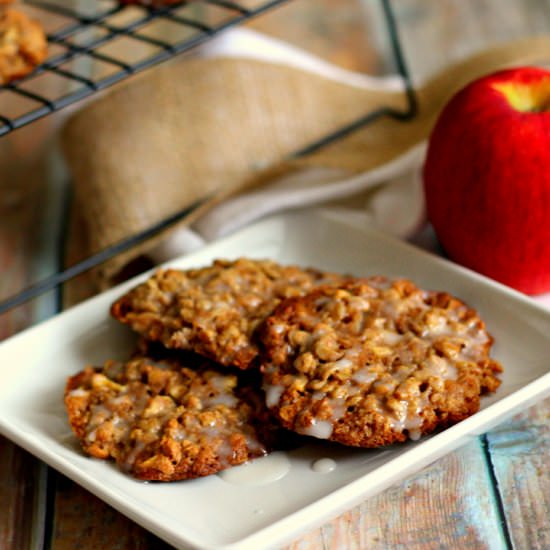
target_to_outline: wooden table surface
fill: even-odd
[[[550,400],[542,401],[414,475],[294,541],[288,548],[299,549],[486,549],[514,548],[519,549],[550,549]],[[0,549],[34,549],[163,548],[169,546],[7,440],[0,437]],[[45,156],[43,146],[59,121],[52,117],[0,139],[0,296],[4,297],[56,269],[62,248],[67,190],[58,157],[49,149]],[[409,66],[415,79],[420,79],[454,59],[499,40],[550,30],[550,2],[546,0],[402,0],[394,3]],[[253,27],[289,40],[345,67],[379,73],[387,69],[388,49],[375,0],[295,0],[294,4],[256,22]],[[58,294],[53,292],[0,317],[0,337],[4,339],[58,311]]]

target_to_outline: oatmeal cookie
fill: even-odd
[[[121,469],[141,480],[173,481],[209,475],[267,453],[271,444],[270,424],[267,411],[258,393],[250,386],[240,383],[237,375],[216,370],[202,358],[199,365],[178,356],[159,360],[138,356],[127,362],[108,361],[100,368],[89,367],[68,379],[65,392],[65,404],[71,427],[86,453],[97,458],[114,459]]]
[[[409,281],[375,277],[346,283],[338,288],[320,288],[307,295],[284,301],[267,320],[260,333],[266,353],[262,367],[267,404],[286,428],[308,435],[335,441],[351,446],[376,447],[410,439],[460,421],[478,410],[482,393],[495,391],[500,382],[495,375],[503,370],[499,363],[489,357],[492,338],[475,311],[449,294],[422,290]]]
[[[47,43],[44,31],[40,23],[31,19],[23,13],[13,9],[0,10],[0,85],[21,77],[29,73],[38,65],[44,61],[47,55]]]
[[[162,342],[168,348],[191,350],[226,366],[232,365],[242,369],[252,366],[258,354],[258,347],[254,337],[255,330],[283,298],[300,295],[321,284],[342,280],[341,276],[323,273],[312,269],[304,269],[293,266],[281,266],[272,261],[241,258],[235,261],[218,260],[208,267],[183,271],[171,269],[160,270],[148,280],[117,300],[111,307],[111,315],[149,340]]]

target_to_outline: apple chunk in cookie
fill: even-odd
[[[265,351],[262,367],[267,404],[284,426],[299,433],[358,447],[376,447],[417,437],[459,421],[478,411],[481,394],[496,390],[500,382],[496,376],[502,370],[500,364],[489,357],[492,339],[476,312],[449,294],[422,290],[408,280],[389,280],[381,276],[349,282],[340,286],[320,288],[304,296],[291,298],[281,303],[264,325],[261,336]]]

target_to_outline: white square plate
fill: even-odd
[[[503,383],[495,395],[483,400],[482,409],[472,417],[440,433],[418,441],[377,450],[350,449],[321,443],[270,456],[237,468],[235,478],[214,475],[203,479],[168,484],[135,482],[110,463],[83,456],[68,426],[62,400],[65,379],[88,364],[101,364],[106,358],[126,358],[135,340],[129,330],[108,317],[110,303],[144,276],[100,295],[0,344],[0,367],[3,383],[0,390],[0,432],[176,547],[231,549],[254,549],[277,546],[389,486],[488,429],[511,414],[550,393],[550,313],[523,296],[474,273],[380,233],[354,227],[321,211],[308,211],[272,217],[182,259],[170,263],[183,269],[203,265],[215,258],[270,257],[284,263],[295,263],[360,275],[381,274],[409,277],[422,287],[450,291],[477,309],[495,338],[494,354],[504,365]],[[330,472],[316,472],[312,467],[314,460],[324,457],[332,459],[337,466]],[[279,471],[271,482],[255,468]]]

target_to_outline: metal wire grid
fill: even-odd
[[[290,0],[275,0],[259,2],[252,8],[245,7],[243,2],[235,2],[223,0],[203,0],[191,2],[181,2],[167,7],[146,9],[114,3],[101,11],[101,2],[93,2],[100,10],[94,13],[86,14],[62,4],[38,0],[27,0],[26,4],[42,12],[58,16],[65,22],[60,28],[46,34],[51,50],[62,50],[53,54],[30,74],[16,81],[0,87],[0,91],[7,90],[28,100],[26,109],[16,117],[11,116],[0,108],[0,136],[63,108],[112,85],[138,72],[169,59],[198,45],[223,30],[264,13]],[[32,90],[32,81],[46,73],[65,79],[75,88],[52,98]],[[143,59],[131,60],[103,51],[111,43],[126,37],[138,46],[148,45],[152,50]],[[180,27],[181,38],[170,41],[147,32],[158,22]],[[86,76],[69,62],[76,60],[100,63],[109,68],[103,76]],[[207,13],[217,10],[216,22],[211,24],[206,16],[201,16],[201,10]]]
[[[204,199],[179,211],[144,230],[110,246],[99,252],[26,288],[20,292],[0,302],[0,314],[1,314],[63,284],[76,276],[97,266],[160,233],[183,219],[206,200]],[[218,0],[207,0],[207,3],[219,5],[237,11],[238,16],[216,27],[207,27],[199,22],[201,34],[192,40],[171,46],[163,45],[164,50],[161,54],[131,66],[126,64],[117,74],[103,80],[86,83],[88,88],[84,92],[67,96],[48,103],[47,111],[33,112],[26,115],[20,126],[56,110],[98,90],[106,87],[133,73],[157,63],[202,42],[220,30],[264,12],[289,0],[282,0],[267,2],[254,10],[247,10],[233,2]],[[385,19],[397,73],[403,78],[406,103],[405,109],[401,110],[383,106],[366,114],[362,117],[294,153],[291,157],[300,157],[317,150],[385,116],[404,121],[412,119],[417,114],[417,102],[415,93],[402,51],[395,19],[389,0],[380,0]],[[77,23],[64,29],[54,36],[50,36],[51,41],[63,41],[87,24],[101,24],[108,29],[108,37],[101,41],[97,41],[84,47],[71,47],[67,55],[75,55],[84,51],[90,55],[101,55],[92,49],[115,35],[120,33],[132,35],[137,28],[156,17],[167,17],[181,23],[184,19],[173,13],[171,8],[159,10],[152,10],[139,21],[123,29],[115,29],[104,23],[105,19],[122,8],[118,6],[99,15],[89,18],[80,16]],[[37,71],[56,71],[61,70],[50,60],[45,66],[41,66]],[[67,9],[43,2],[33,2],[34,4],[58,10],[63,9],[63,15],[67,15]],[[17,89],[17,84],[6,86],[11,89]]]

